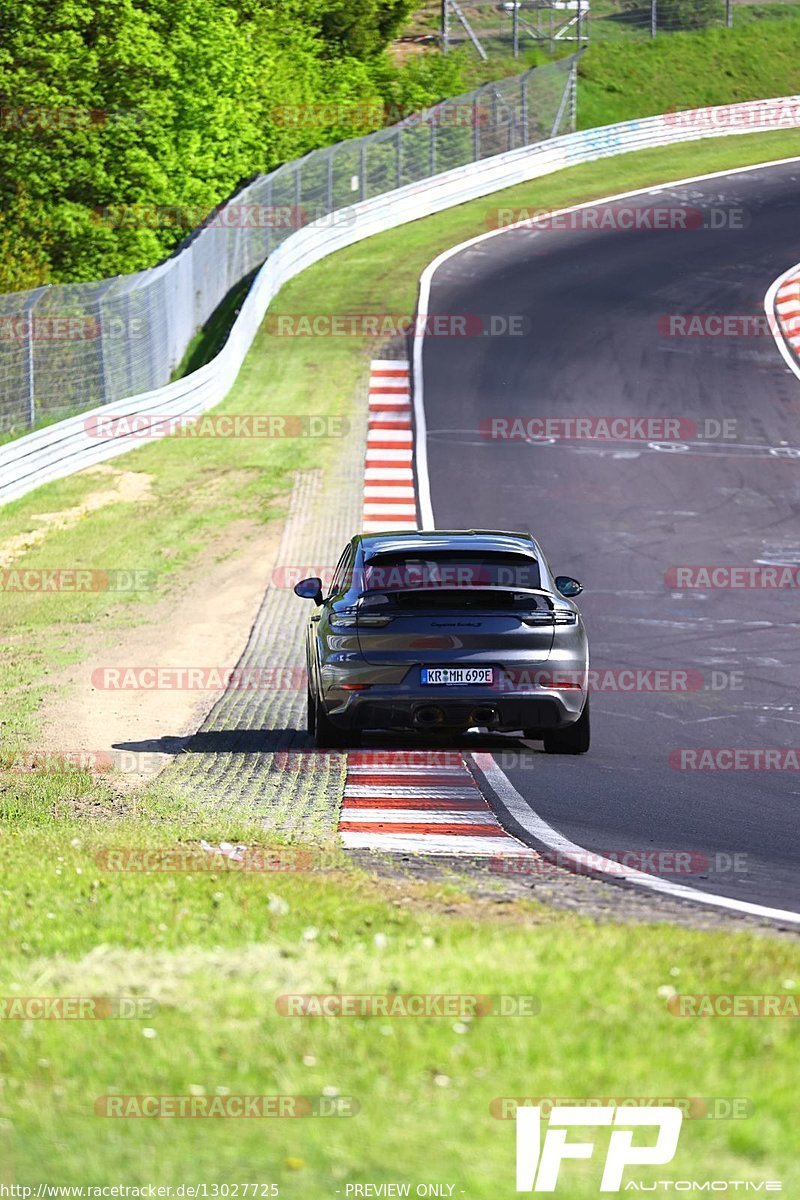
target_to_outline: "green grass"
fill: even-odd
[[[103,778],[7,773],[0,777],[0,917],[5,933],[0,995],[138,995],[158,998],[162,1011],[146,1021],[0,1023],[0,1158],[16,1182],[278,1182],[287,1197],[334,1197],[345,1182],[444,1181],[478,1200],[513,1196],[513,1123],[493,1120],[487,1106],[496,1096],[742,1096],[756,1107],[751,1120],[687,1122],[675,1166],[640,1178],[783,1178],[788,1196],[800,1183],[793,1152],[798,1026],[783,1020],[681,1020],[666,1013],[661,987],[696,992],[797,990],[800,968],[796,945],[742,934],[693,933],[665,926],[605,927],[526,904],[495,906],[468,902],[458,890],[376,882],[345,865],[309,874],[112,874],[99,868],[95,855],[106,847],[164,846],[200,839],[263,842],[265,833],[242,811],[193,811],[161,781],[123,801]],[[82,632],[102,637],[146,615],[153,598],[168,593],[218,531],[243,517],[268,520],[280,510],[294,469],[330,463],[337,441],[237,442],[172,439],[137,449],[115,465],[152,476],[152,500],[114,503],[24,554],[17,566],[141,567],[155,572],[156,590],[122,599],[103,595],[4,595],[5,644],[0,659],[0,719],[4,750],[35,742],[38,704],[56,664],[78,654]],[[273,313],[411,313],[421,268],[440,250],[487,228],[495,207],[543,208],[730,166],[800,154],[800,133],[712,140],[580,166],[381,235],[320,262],[285,287],[273,306]],[[223,411],[348,414],[374,346],[365,338],[281,338],[260,332]],[[455,1022],[438,1020],[288,1020],[275,1012],[275,995],[290,992],[468,992],[534,995],[542,1002],[540,1017]],[[112,1120],[94,1116],[94,1100],[101,1094],[213,1092],[318,1094],[326,1087],[357,1098],[363,1110],[352,1119],[290,1121]],[[49,485],[3,510],[4,538],[37,528],[37,515],[75,505],[108,480],[80,476]],[[597,1195],[592,1164],[569,1167],[572,1200]]]
[[[0,720],[6,746],[27,745],[35,736],[35,712],[54,666],[75,657],[74,634],[90,631],[102,635],[137,619],[146,619],[148,605],[165,594],[223,527],[243,518],[264,522],[282,512],[294,470],[328,464],[337,451],[338,439],[167,439],[151,443],[115,461],[118,469],[151,475],[152,499],[137,503],[119,501],[62,531],[52,531],[42,545],[25,553],[14,565],[27,568],[138,568],[153,574],[153,590],[119,597],[107,593],[3,595],[6,644],[0,652]],[[687,146],[642,151],[572,168],[374,237],[314,265],[282,290],[269,310],[273,314],[413,313],[420,271],[440,250],[489,228],[496,208],[543,209],[697,173],[800,154],[800,131],[704,140]],[[374,346],[367,337],[279,337],[261,329],[229,396],[217,412],[348,415]],[[3,508],[4,539],[38,528],[37,515],[79,505],[90,492],[109,486],[107,479],[81,474],[46,486]]]
[[[595,41],[584,56],[579,67],[578,122],[581,129],[673,110],[800,93],[800,5],[771,5],[745,13],[737,6],[733,29],[716,28],[701,32],[665,34],[654,39],[643,38],[627,41]],[[609,22],[593,22],[593,31]]]
[[[750,1120],[686,1121],[676,1163],[635,1178],[782,1178],[788,1196],[800,1183],[794,1147],[794,1089],[800,1028],[789,1020],[680,1019],[667,1013],[664,988],[688,992],[792,992],[799,968],[797,945],[753,936],[693,933],[665,926],[604,927],[525,902],[496,906],[467,900],[455,886],[381,883],[344,864],[309,873],[243,873],[235,868],[190,874],[121,874],[97,865],[105,848],[162,847],[230,834],[262,843],[264,835],[239,814],[183,811],[163,797],[139,796],[137,813],[114,822],[79,819],[79,806],[102,800],[102,786],[76,775],[70,782],[75,812],[62,800],[57,819],[49,821],[31,805],[0,844],[0,918],[6,931],[0,995],[155,999],[160,1009],[134,1020],[3,1022],[0,1026],[0,1072],[8,1157],[15,1182],[278,1182],[284,1195],[315,1200],[347,1182],[441,1180],[479,1200],[513,1196],[513,1123],[489,1115],[494,1097],[742,1097],[754,1106]],[[354,1118],[291,1120],[115,1120],[94,1115],[100,1095],[217,1093],[320,1096],[326,1088],[355,1099],[362,1109]],[[533,996],[541,1007],[534,1017],[443,1019],[283,1017],[275,1000],[286,993],[426,993]],[[597,1194],[594,1166],[570,1166],[568,1194],[578,1200]]]
[[[173,373],[173,379],[180,378],[198,370],[218,354],[224,345],[231,327],[251,286],[256,273],[253,271],[232,288],[207,321],[191,340],[179,365]]]

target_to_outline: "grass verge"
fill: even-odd
[[[787,1195],[799,1184],[792,1115],[798,1036],[797,1021],[676,1018],[666,1008],[669,993],[786,993],[798,971],[797,944],[742,934],[695,933],[665,926],[601,926],[522,901],[500,905],[469,900],[455,886],[379,881],[333,859],[322,872],[244,872],[213,859],[214,871],[142,874],[105,870],[105,850],[166,848],[200,835],[264,839],[240,814],[190,813],[148,793],[118,822],[82,820],[81,807],[98,786],[75,776],[72,796],[52,820],[30,810],[0,843],[0,916],[7,930],[0,996],[138,998],[141,1015],[135,1019],[10,1021],[0,1023],[6,1177],[25,1183],[277,1183],[281,1195],[318,1200],[354,1183],[446,1183],[476,1200],[493,1200],[513,1193],[514,1122],[493,1116],[492,1102],[502,1097],[739,1098],[747,1119],[687,1119],[673,1166],[629,1174],[644,1183],[663,1178],[782,1179]],[[355,1099],[359,1115],[293,1119],[121,1119],[97,1114],[100,1096],[279,1095]],[[280,1015],[278,996],[311,993],[534,997],[538,1015],[338,1018]],[[567,1193],[578,1200],[597,1195],[597,1163],[566,1165]]]
[[[89,630],[102,632],[146,617],[148,605],[170,590],[220,528],[242,517],[266,522],[281,511],[295,470],[325,465],[337,451],[339,437],[237,439],[173,437],[148,444],[116,461],[117,469],[149,477],[149,494],[134,502],[121,498],[84,519],[81,509],[102,484],[91,471],[47,485],[3,508],[0,552],[12,542],[34,542],[5,565],[23,569],[82,568],[136,568],[146,572],[151,590],[124,594],[7,592],[4,596],[6,643],[0,655],[0,719],[7,748],[25,745],[35,734],[35,711],[54,666],[75,657],[74,634]],[[440,250],[491,227],[497,208],[544,209],[686,176],[800,154],[800,131],[703,140],[689,145],[642,151],[580,166],[478,200],[375,237],[316,264],[284,288],[271,307],[271,315],[412,314],[420,271]],[[368,337],[282,337],[261,329],[230,395],[217,411],[229,413],[272,413],[346,418],[376,341]],[[64,523],[51,523],[43,539],[38,535],[49,514],[75,514]]]
[[[800,31],[800,6],[768,5],[747,13],[748,19],[730,29],[715,28],[700,32],[667,34],[653,39],[599,42],[590,46],[579,67],[578,122],[581,129],[675,110],[800,93],[800,56],[796,53]],[[737,7],[736,18],[744,16]]]

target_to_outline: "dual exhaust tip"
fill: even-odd
[[[423,728],[433,728],[445,724],[445,715],[442,709],[434,705],[425,705],[416,709],[414,713],[414,724]],[[470,713],[467,720],[467,727],[491,727],[499,721],[499,715],[496,709],[490,706],[478,705]]]

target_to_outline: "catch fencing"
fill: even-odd
[[[287,281],[327,255],[381,232],[511,186],[554,173],[572,165],[594,161],[627,152],[714,137],[800,128],[800,95],[665,114],[563,135],[463,166],[353,205],[346,219],[334,223],[323,220],[298,231],[281,243],[257,274],[221,352],[202,368],[161,388],[114,402],[99,411],[106,415],[134,416],[155,414],[150,427],[162,421],[166,428],[175,418],[197,416],[221,401],[229,392],[272,299]],[[90,433],[94,414],[70,418],[0,446],[0,504],[21,496],[42,484],[117,456],[141,444],[141,439],[122,428],[112,437],[99,440]]]
[[[299,229],[328,220],[333,224],[355,220],[357,204],[574,129],[575,58],[569,58],[533,69],[441,103],[369,135],[315,151],[257,179],[211,214],[182,250],[155,268],[98,282],[50,286],[0,297],[0,434],[27,428],[161,387],[173,377],[195,335],[225,299]],[[152,220],[153,213],[133,208],[129,219]]]
[[[408,36],[405,41],[442,46],[446,51],[466,46],[486,61],[510,53],[516,57],[535,46],[552,54],[599,41],[621,41],[676,32],[692,32],[721,26],[734,27],[776,17],[800,17],[797,0],[774,0],[743,3],[739,0],[444,0],[430,0],[416,16],[416,33]]]

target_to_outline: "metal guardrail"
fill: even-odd
[[[329,254],[373,235],[492,192],[573,166],[630,151],[720,136],[800,128],[800,99],[800,95],[661,115],[556,137],[538,145],[513,150],[383,194],[341,210],[342,219],[334,223],[323,220],[299,230],[281,244],[258,273],[222,351],[209,364],[185,378],[22,437],[0,448],[0,503],[22,496],[41,484],[122,454],[141,443],[134,434],[125,433],[106,440],[91,436],[95,416],[150,414],[164,419],[198,415],[220,402],[230,389],[274,295],[287,281]]]
[[[319,218],[349,218],[353,204],[574,128],[574,59],[544,65],[443,102],[371,134],[314,151],[255,180],[207,217],[180,251],[155,268],[98,282],[50,286],[0,297],[0,432],[34,427],[41,419],[61,417],[167,385],[193,338],[232,289],[248,277],[296,231]],[[101,211],[97,219],[125,226],[156,223],[180,228],[187,213],[178,206],[128,205]],[[322,123],[332,106],[306,105],[280,109],[279,118],[288,124]],[[375,120],[375,108],[350,105],[341,114],[356,121]]]

